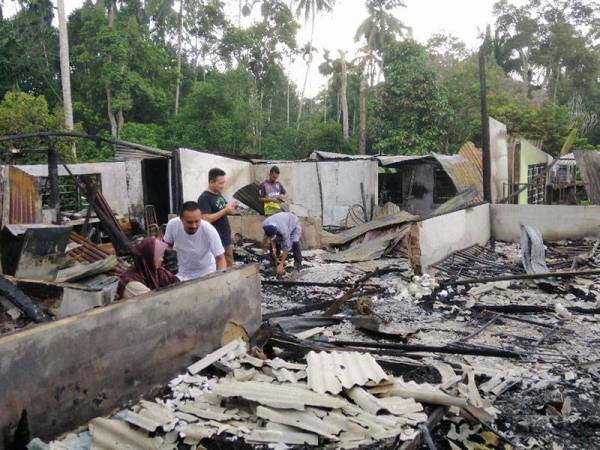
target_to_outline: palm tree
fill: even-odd
[[[304,15],[305,22],[311,21],[311,30],[310,39],[304,53],[307,57],[307,66],[300,98],[297,121],[297,128],[299,128],[302,114],[304,97],[309,73],[313,60],[313,46],[316,15],[323,12],[331,12],[335,4],[335,0],[298,0],[298,5],[296,11],[297,16]]]
[[[179,108],[180,95],[181,77],[182,51],[183,18],[184,10],[184,0],[180,0],[179,11],[178,15],[177,36],[177,78],[176,83],[175,102],[175,106],[174,115],[177,116]]]
[[[408,28],[390,12],[397,7],[405,7],[403,0],[367,0],[368,17],[363,21],[357,30],[355,37],[355,41],[365,40],[366,45],[363,49],[364,54],[362,59],[364,63],[363,79],[361,83],[359,107],[360,120],[359,153],[366,154],[366,109],[369,86],[373,86],[375,75],[377,71],[377,66],[383,64],[383,51],[388,43],[410,32]]]
[[[72,131],[74,128],[71,94],[69,48],[67,27],[65,11],[64,0],[57,0],[59,32],[59,52],[61,79],[63,98],[63,104],[65,120],[65,126],[68,131]],[[76,157],[76,150],[74,144],[72,150],[74,159]]]

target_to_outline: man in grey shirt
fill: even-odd
[[[271,259],[276,266],[276,272],[279,276],[285,272],[285,262],[290,251],[293,253],[294,263],[295,268],[299,270],[301,267],[302,259],[301,242],[300,244],[302,229],[298,217],[289,212],[279,212],[267,218],[263,223],[263,230],[265,234],[270,241]]]

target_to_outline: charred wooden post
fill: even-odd
[[[51,139],[48,142],[48,178],[50,186],[50,191],[49,206],[56,210],[56,221],[59,222],[60,208],[59,183],[58,164],[58,154]]]
[[[481,124],[482,154],[483,176],[483,189],[484,199],[487,203],[492,201],[491,188],[491,161],[490,146],[489,119],[487,101],[486,68],[486,56],[489,46],[489,42],[490,30],[488,25],[484,41],[479,51],[479,65],[480,87]]]

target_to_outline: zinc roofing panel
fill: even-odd
[[[307,360],[308,366],[307,370],[308,382],[308,387],[312,390],[319,393],[329,392],[335,394],[339,393],[344,388],[349,389],[354,386],[364,386],[369,380],[377,383],[388,378],[386,374],[371,355],[367,353],[349,352],[321,352],[317,353],[312,350],[307,356]]]

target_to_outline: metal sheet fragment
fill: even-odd
[[[311,351],[307,356],[307,363],[308,387],[312,390],[319,393],[329,392],[335,394],[341,392],[342,388],[350,389],[354,386],[363,386],[369,381],[377,383],[388,378],[383,370],[371,355],[367,353],[349,352],[322,352],[318,353]]]

